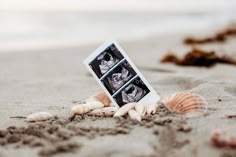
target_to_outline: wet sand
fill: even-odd
[[[218,157],[235,156],[236,150],[229,148],[216,148],[210,144],[209,139],[212,131],[219,128],[234,134],[236,130],[234,117],[230,119],[225,117],[227,115],[236,114],[236,67],[231,65],[218,64],[210,68],[198,67],[182,67],[167,63],[167,64],[160,63],[159,61],[166,52],[172,50],[182,56],[191,48],[182,43],[186,34],[161,37],[154,37],[137,41],[123,42],[119,42],[150,83],[159,94],[163,97],[178,91],[190,91],[195,92],[203,96],[208,103],[208,113],[202,117],[192,118],[167,113],[165,108],[160,108],[157,115],[150,117],[145,117],[141,123],[133,122],[128,118],[103,118],[87,116],[77,116],[73,119],[70,118],[70,108],[79,101],[100,90],[99,86],[96,82],[89,74],[82,62],[99,44],[81,47],[77,47],[61,49],[44,50],[35,52],[5,53],[0,54],[0,113],[1,117],[0,124],[0,156],[65,156],[79,156],[84,157],[91,156],[106,157],[131,156],[164,157],[186,157],[191,156],[195,157],[214,156]],[[213,50],[219,54],[226,54],[235,58],[236,48],[235,44],[236,38],[230,38],[224,43],[212,43],[198,46],[207,50]],[[11,116],[24,116],[39,111],[47,111],[57,115],[59,118],[51,121],[36,123],[28,123],[21,119],[12,119]]]

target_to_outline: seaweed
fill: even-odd
[[[197,44],[204,44],[208,43],[219,42],[221,43],[226,41],[227,39],[227,37],[232,36],[236,36],[236,27],[228,27],[230,28],[226,28],[226,29],[221,31],[217,33],[212,36],[207,37],[203,38],[187,37],[189,38],[184,39],[184,43],[188,45]]]
[[[181,66],[200,66],[209,67],[213,66],[217,63],[221,63],[225,64],[236,65],[236,60],[233,59],[226,56],[221,56],[217,55],[214,51],[206,51],[201,49],[195,48],[192,49],[192,50],[185,55],[182,59],[177,56],[173,53],[169,53],[164,56],[161,60],[162,63],[170,62]]]

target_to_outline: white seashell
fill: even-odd
[[[88,115],[97,116],[103,116],[108,117],[113,116],[118,109],[118,107],[104,107],[104,108],[92,110],[92,111],[88,113]]]
[[[85,104],[80,104],[72,107],[71,110],[73,114],[83,114],[87,113],[92,110],[102,108],[105,106],[100,102],[98,101],[92,101],[90,102],[89,102]]]
[[[80,104],[80,105],[73,106],[71,109],[71,112],[74,114],[84,114],[90,111],[90,110],[89,106],[88,106],[84,104]]]
[[[179,92],[166,97],[162,101],[167,108],[172,112],[180,113],[190,117],[197,116],[198,116],[201,114],[206,112],[207,108],[207,103],[203,97],[197,94],[192,93],[188,92]]]
[[[128,111],[129,118],[130,117],[132,120],[139,121],[140,123],[141,119],[141,115],[136,111],[132,109]]]
[[[104,104],[99,101],[93,101],[89,102],[83,105],[89,106],[90,110],[98,109],[99,108],[103,108],[104,106]]]
[[[85,100],[86,103],[93,101],[99,101],[104,104],[105,107],[107,107],[111,105],[111,100],[110,99],[104,91],[100,91],[102,92],[99,92]]]
[[[146,112],[146,108],[143,104],[139,103],[136,103],[135,105],[135,109],[141,116],[145,116]]]
[[[128,113],[129,110],[133,109],[136,103],[129,103],[122,106],[122,107],[118,109],[116,113],[115,112],[114,117],[119,117],[123,116]]]
[[[148,115],[152,115],[156,114],[157,110],[158,104],[154,103],[154,104],[147,105],[146,110],[146,111]]]
[[[55,117],[53,114],[46,112],[36,112],[38,113],[31,114],[26,117],[26,121],[30,122],[45,121],[51,119]]]

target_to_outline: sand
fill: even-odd
[[[81,100],[93,94],[101,89],[97,83],[87,71],[82,62],[99,44],[69,48],[24,52],[0,53],[0,113],[1,117],[0,124],[0,157],[41,156],[76,156],[87,157],[91,156],[104,157],[128,157],[132,156],[143,157],[205,157],[209,156],[222,157],[236,156],[236,150],[231,148],[217,148],[211,145],[209,139],[213,130],[220,129],[227,131],[231,134],[235,134],[236,130],[235,124],[236,118],[225,118],[226,115],[236,114],[236,67],[231,65],[218,64],[211,68],[197,67],[182,67],[167,63],[167,64],[160,63],[159,61],[164,54],[170,50],[176,51],[180,57],[191,48],[181,43],[187,34],[174,34],[170,36],[155,37],[134,41],[119,42],[150,83],[162,98],[177,91],[191,91],[202,95],[208,103],[208,114],[197,118],[188,118],[179,115],[167,113],[165,108],[160,109],[157,115],[149,117],[145,117],[141,123],[134,122],[127,118],[122,118],[118,119],[109,117],[105,118],[86,116],[78,116],[70,119],[70,108]],[[213,50],[220,54],[226,54],[236,58],[235,54],[236,52],[235,38],[230,38],[224,43],[214,43],[199,45],[199,47],[208,50]],[[14,119],[9,117],[16,116],[24,116],[39,111],[47,111],[57,115],[59,119],[37,123],[28,123],[21,119]]]

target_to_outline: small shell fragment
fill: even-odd
[[[100,102],[98,101],[92,101],[85,104],[82,104],[76,105],[71,108],[72,113],[75,114],[83,114],[87,113],[92,110],[102,108],[105,106]]]
[[[119,117],[123,116],[128,113],[129,110],[133,109],[136,104],[137,103],[129,103],[122,106],[122,107],[118,109],[116,113],[115,112],[114,117]]]
[[[113,116],[118,109],[118,107],[106,107],[102,108],[93,110],[92,111],[88,113],[88,115],[95,116],[100,116],[109,117]]]
[[[146,111],[148,115],[152,115],[156,114],[157,110],[157,106],[159,106],[155,103],[154,103],[152,104],[151,104],[146,107]]]
[[[227,147],[236,148],[236,136],[229,135],[227,132],[220,130],[215,130],[212,134],[210,140],[213,145],[217,147]]]
[[[179,114],[184,114],[189,117],[198,116],[201,114],[206,112],[207,108],[207,104],[204,98],[201,96],[197,94],[188,92],[177,92],[179,93],[175,93],[169,96],[168,96],[162,100],[163,104],[172,112],[181,113]]]
[[[100,91],[102,92],[99,92],[85,100],[86,103],[88,103],[92,101],[99,101],[104,104],[105,107],[107,107],[111,105],[111,100],[110,99],[104,91]]]
[[[78,115],[83,114],[84,114],[90,111],[90,110],[89,106],[88,106],[84,104],[80,104],[80,105],[73,106],[71,109],[71,112],[74,114],[80,114]]]
[[[145,116],[146,112],[146,108],[143,104],[139,103],[136,103],[135,105],[135,109],[141,116]]]
[[[129,116],[132,120],[140,122],[141,120],[142,119],[140,114],[136,111],[132,109],[128,111],[128,114]]]
[[[26,121],[31,122],[45,121],[51,119],[55,117],[53,114],[46,112],[36,112],[38,113],[31,114],[26,117]]]

